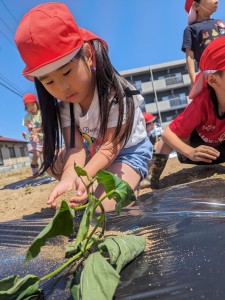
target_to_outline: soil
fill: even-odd
[[[38,213],[49,207],[46,202],[47,202],[48,196],[55,185],[56,185],[57,181],[52,181],[46,184],[35,186],[29,185],[25,187],[21,187],[16,189],[12,188],[12,184],[22,181],[31,175],[31,171],[29,167],[23,169],[19,169],[5,173],[0,173],[0,221],[2,222],[17,219],[31,214]],[[199,166],[184,164],[180,164],[177,158],[174,157],[169,159],[167,164],[161,176],[160,183],[160,188],[164,188],[195,181],[198,180],[208,178],[221,178],[225,179],[225,164],[206,166]],[[152,192],[153,191],[149,188],[139,190],[139,196],[146,193]]]

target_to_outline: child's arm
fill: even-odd
[[[122,142],[118,144],[114,141],[112,141],[113,136],[115,131],[115,128],[108,128],[106,134],[104,141],[97,153],[91,158],[84,168],[89,176],[94,177],[96,174],[98,170],[105,169],[109,166],[110,166],[121,150],[123,146]],[[79,205],[86,202],[87,198],[86,191],[84,186],[79,177],[76,183],[77,191],[77,196],[74,197],[70,199],[71,203],[71,207]],[[120,134],[122,134],[125,127],[123,124]]]
[[[194,85],[196,73],[195,72],[195,67],[194,52],[192,50],[188,49],[186,49],[186,62],[189,75],[191,82],[191,86],[193,86]]]
[[[156,136],[155,144],[153,145],[155,150],[156,148],[157,150],[157,148],[159,141],[159,139],[157,135]]]
[[[78,128],[75,129],[75,148],[70,148],[70,127],[65,127],[62,131],[66,147],[66,152],[65,163],[61,177],[60,181],[55,187],[49,196],[48,203],[49,204],[55,207],[56,206],[56,202],[55,201],[57,197],[72,189],[76,189],[75,181],[76,181],[77,176],[74,169],[74,163],[81,167],[84,167],[86,160],[86,152],[84,148],[83,142],[80,134]]]
[[[189,145],[184,142],[173,132],[171,130],[168,126],[164,131],[162,135],[162,137],[163,141],[167,144],[173,149],[182,154],[188,158],[193,161],[200,161],[210,163],[218,158],[220,154],[215,148],[206,145],[202,145],[195,148]]]

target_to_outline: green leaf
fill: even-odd
[[[78,251],[78,246],[75,247],[75,243],[74,241],[70,243],[68,243],[68,245],[66,247],[65,253],[65,257],[67,258],[71,257],[77,253]]]
[[[134,193],[134,192],[128,183],[121,179],[117,176],[107,171],[103,170],[99,170],[96,175],[96,178],[99,184],[103,184],[106,192],[107,193],[114,191],[108,198],[110,199],[113,198],[116,202],[116,212],[119,214],[121,212],[122,208],[127,206],[137,199]]]
[[[116,271],[105,259],[99,252],[95,252],[88,257],[85,263],[83,271],[81,275],[81,279],[80,284],[82,299],[85,300],[112,300],[114,294],[119,282],[120,278],[119,274]]]
[[[117,266],[116,269],[119,274],[123,268],[131,261],[137,257],[138,255],[144,251],[146,244],[146,239],[142,236],[127,235],[123,235],[121,236],[112,236],[106,238],[104,242],[98,245],[98,248],[104,251],[108,250],[110,261],[110,263]]]
[[[62,201],[60,209],[57,211],[52,221],[43,229],[32,243],[27,252],[26,258],[25,261],[26,262],[30,260],[38,255],[42,246],[45,245],[45,244],[48,239],[59,235],[68,236],[74,232],[73,225],[73,221],[74,211],[69,208],[67,203],[66,201]]]
[[[29,274],[24,277],[25,278],[21,278],[17,275],[14,275],[6,278],[0,281],[0,299],[3,300],[20,300],[28,298],[28,297],[40,294],[41,290],[38,287],[40,279],[40,278],[34,275]]]
[[[87,172],[85,170],[78,166],[74,166],[75,172],[76,172],[78,176],[88,176]]]
[[[0,291],[4,291],[7,290],[12,287],[17,280],[18,279],[18,275],[13,275],[2,279],[0,282]]]
[[[105,252],[107,251],[109,254],[110,261],[111,265],[116,265],[117,262],[119,258],[121,252],[120,249],[119,245],[114,241],[112,237],[106,237],[104,242],[100,243],[98,246],[99,249]]]
[[[81,270],[76,272],[75,272],[70,286],[71,292],[71,294],[74,300],[81,300],[80,289],[80,284]]]
[[[75,172],[76,172],[79,177],[84,176],[86,176],[90,182],[92,181],[92,177],[89,176],[85,170],[78,166],[74,165]]]
[[[96,200],[95,196],[93,194],[89,194],[89,200],[88,205],[85,210],[80,224],[77,236],[75,243],[75,249],[77,249],[77,248],[83,240],[87,238],[88,230],[93,217],[94,208]]]
[[[17,300],[28,300],[39,299],[38,295],[39,296],[42,292],[42,289],[39,289],[39,282],[37,282],[33,285],[29,286],[26,290],[21,293]]]

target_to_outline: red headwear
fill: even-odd
[[[195,10],[195,9],[192,8],[192,3],[193,5],[194,0],[186,0],[185,5],[185,9],[188,14],[188,24],[190,25],[194,23],[197,19],[197,14]]]
[[[201,57],[200,60],[199,67],[201,71],[202,72],[198,74],[196,78],[195,83],[189,95],[189,98],[192,99],[198,95],[202,90],[205,82],[204,79],[204,75],[205,75],[219,71],[225,70],[225,36],[224,36],[217,38],[208,45],[203,52]]]
[[[55,70],[69,62],[77,53],[85,42],[90,40],[97,39],[101,41],[107,49],[107,45],[105,41],[101,39],[96,35],[86,30],[79,27],[76,22],[71,13],[65,4],[56,2],[52,2],[48,3],[42,4],[31,9],[22,19],[17,29],[15,36],[15,41],[21,56],[26,65],[26,66],[22,74],[26,76],[29,80],[34,76],[42,76]]]
[[[37,103],[37,99],[35,95],[31,93],[28,93],[23,96],[23,100],[24,104],[31,103]]]
[[[150,113],[143,112],[145,113],[143,113],[145,120],[146,124],[150,122],[153,122],[157,117],[153,115]]]

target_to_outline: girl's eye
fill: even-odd
[[[69,70],[65,73],[63,74],[64,76],[68,75],[71,71],[71,69]]]
[[[43,84],[49,85],[53,83],[53,81],[50,81]]]

